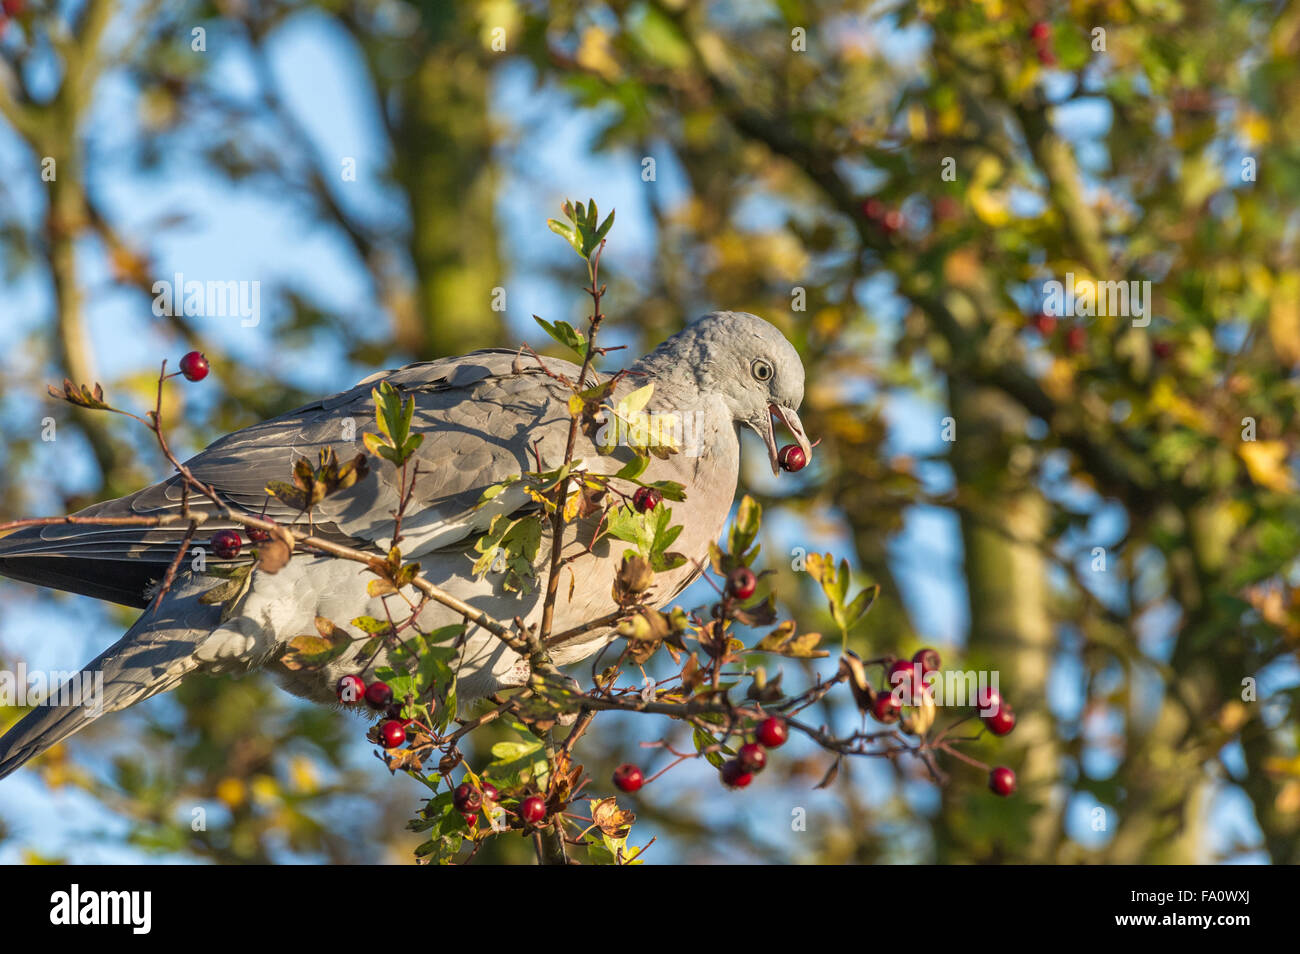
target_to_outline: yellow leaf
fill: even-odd
[[[563,511],[563,520],[566,522],[572,521],[578,513],[581,505],[582,498],[581,493],[577,490],[571,490],[567,495]]]
[[[599,27],[589,27],[583,32],[576,56],[579,65],[609,80],[617,79],[621,72],[619,65],[613,54],[608,33]]]
[[[626,419],[639,413],[648,403],[653,394],[654,386],[652,382],[630,393],[621,400],[618,406],[618,415]]]
[[[1300,362],[1300,273],[1288,271],[1279,276],[1271,296],[1268,320],[1268,332],[1278,356],[1287,363],[1293,365]]]
[[[1188,427],[1204,431],[1212,431],[1213,423],[1207,415],[1177,392],[1172,382],[1167,378],[1160,378],[1151,391],[1151,406],[1167,413],[1180,423]]]
[[[1251,110],[1241,115],[1238,122],[1238,130],[1244,145],[1248,149],[1269,143],[1272,138],[1272,128],[1270,122],[1262,115]]]
[[[1256,484],[1281,492],[1289,492],[1293,487],[1293,478],[1286,464],[1288,452],[1286,444],[1281,441],[1244,441],[1238,447],[1238,453],[1244,463],[1251,478]]]
[[[1002,164],[993,157],[986,157],[977,164],[969,192],[970,203],[977,215],[985,224],[996,227],[1004,225],[1011,220],[1005,195],[990,188],[1002,176]]]
[[[301,755],[296,755],[290,760],[289,767],[290,784],[294,791],[303,794],[311,794],[319,789],[319,779],[314,762],[308,757]]]
[[[242,780],[234,777],[226,777],[217,783],[215,790],[216,797],[229,808],[236,809],[246,802],[248,795],[248,790]]]

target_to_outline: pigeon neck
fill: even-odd
[[[698,395],[702,391],[699,378],[702,363],[699,356],[685,353],[679,348],[668,349],[662,346],[635,363],[630,370],[634,373],[634,380],[654,381],[658,392],[668,391],[688,395]]]

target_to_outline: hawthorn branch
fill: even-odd
[[[541,622],[537,632],[538,639],[544,644],[552,629],[559,588],[564,525],[564,509],[571,477],[566,473],[556,487],[555,508],[551,522],[552,543],[546,593]],[[577,390],[584,389],[595,357],[594,342],[604,317],[600,306],[604,289],[599,284],[599,268],[601,256],[606,243],[603,239],[591,255],[589,269],[591,284],[587,291],[593,302],[593,309],[589,324],[586,353],[578,376]],[[571,464],[576,446],[580,423],[578,416],[571,416],[562,467]]]

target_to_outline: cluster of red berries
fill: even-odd
[[[807,456],[801,447],[796,444],[782,446],[778,454],[778,464],[785,472],[796,472],[802,470],[808,463]],[[654,510],[663,500],[662,492],[652,487],[640,487],[633,493],[632,506],[638,513],[646,513]]]
[[[480,812],[486,802],[494,804],[500,801],[500,792],[489,782],[483,782],[480,789],[468,782],[463,782],[453,790],[453,807],[462,815],[468,828],[472,829],[476,826]],[[539,795],[534,794],[526,797],[519,804],[519,816],[528,826],[538,826],[546,820],[547,813],[545,800]]]
[[[875,694],[872,704],[872,715],[878,722],[889,725],[900,720],[904,704],[919,702],[929,689],[924,680],[929,673],[939,671],[942,657],[933,648],[923,648],[915,653],[910,660],[897,660],[888,669],[888,680],[891,687],[901,691],[883,691]],[[998,692],[991,690],[977,700],[981,720],[991,733],[1000,737],[1008,735],[1014,728],[1017,720],[1013,709]],[[1016,789],[1016,775],[1011,769],[999,766],[990,772],[989,788],[1000,796],[1010,796]]]
[[[734,758],[723,763],[720,772],[723,783],[729,788],[743,788],[751,783],[754,775],[767,765],[767,750],[778,748],[788,740],[789,730],[785,720],[775,716],[769,716],[757,725],[755,732],[755,740],[742,745]]]
[[[789,730],[784,720],[771,715],[756,726],[754,741],[743,744],[732,759],[728,760],[721,766],[720,777],[724,784],[731,788],[743,788],[751,783],[755,774],[761,771],[767,764],[768,750],[778,748],[788,740]],[[613,774],[614,785],[621,791],[632,794],[642,788],[646,780],[640,767],[632,763],[624,763],[616,768]]]
[[[1040,63],[1046,66],[1055,66],[1056,58],[1051,47],[1051,26],[1044,21],[1036,21],[1031,26],[1029,32],[1030,39],[1034,42],[1038,59]]]
[[[902,229],[905,224],[905,218],[900,210],[888,206],[878,198],[872,197],[864,201],[862,205],[862,211],[865,217],[870,221],[877,224],[883,234],[887,237],[892,237]]]
[[[385,712],[387,719],[379,728],[379,738],[385,750],[395,748],[407,741],[407,733],[414,720],[401,718],[401,705],[394,702],[393,692],[387,684],[381,681],[366,684],[360,676],[351,674],[341,677],[336,686],[336,693],[341,703],[352,705],[364,701],[372,710]]]
[[[998,692],[991,690],[982,699],[980,717],[990,732],[1000,737],[1009,734],[1014,728],[1016,724],[1016,716],[1010,704],[1005,701]]]
[[[1064,342],[1066,350],[1071,353],[1078,354],[1086,350],[1088,337],[1086,330],[1081,324],[1074,324],[1066,331]],[[1057,317],[1044,312],[1040,312],[1029,319],[1029,324],[1042,338],[1047,339],[1052,337],[1056,329],[1058,321]],[[1152,352],[1157,359],[1162,360],[1169,358],[1174,350],[1168,340],[1158,339],[1152,343]]]
[[[1065,335],[1064,341],[1066,349],[1071,353],[1082,353],[1087,347],[1087,331],[1082,325],[1076,323],[1070,326]],[[1030,319],[1030,325],[1045,339],[1052,337],[1057,325],[1058,320],[1056,316],[1041,311]]]
[[[462,816],[468,828],[472,829],[476,826],[481,808],[485,802],[494,803],[499,801],[500,795],[495,786],[488,782],[484,782],[481,789],[475,787],[467,782],[463,782],[453,792],[453,805]]]
[[[987,729],[995,735],[1000,737],[1008,735],[1015,727],[1017,719],[1013,709],[996,690],[991,690],[980,699],[980,717]],[[989,787],[995,794],[1005,797],[1015,793],[1017,786],[1016,774],[1010,768],[999,766],[990,771]]]
[[[872,704],[872,716],[882,724],[891,724],[900,720],[904,703],[918,702],[927,691],[924,679],[928,673],[938,671],[941,665],[941,658],[938,652],[930,647],[916,651],[911,660],[896,660],[888,671],[889,687],[898,687],[902,692],[884,691],[875,694]]]
[[[755,774],[763,769],[767,761],[767,749],[777,748],[788,739],[788,728],[783,720],[773,716],[765,719],[755,728],[755,741],[742,744],[735,758],[725,762],[721,768],[722,781],[729,787],[740,788],[750,784]],[[725,589],[726,599],[746,600],[754,595],[757,585],[757,575],[749,567],[737,567],[729,573]],[[613,772],[613,783],[623,792],[637,792],[645,783],[644,772],[634,763],[623,763]],[[713,615],[720,618],[724,614],[723,603],[718,603],[713,606]]]
[[[234,559],[238,557],[242,549],[243,542],[238,530],[224,529],[214,533],[209,542],[209,547],[216,556],[222,559]],[[271,534],[267,531],[260,528],[250,527],[245,530],[250,541],[256,543],[265,543],[271,539]]]

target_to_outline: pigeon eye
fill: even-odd
[[[752,374],[758,381],[765,382],[770,380],[773,376],[773,369],[770,363],[762,359],[756,359],[752,365]]]

